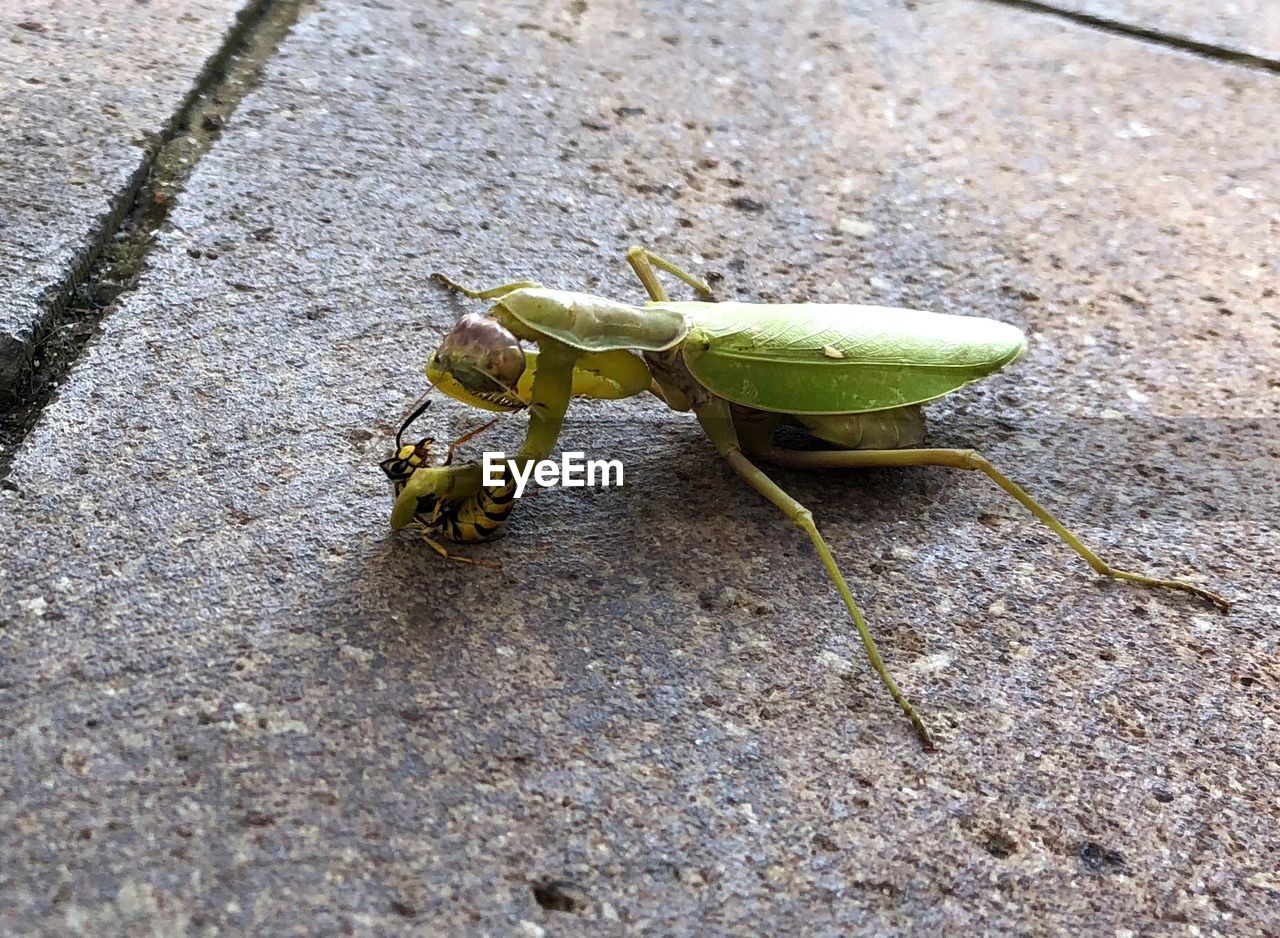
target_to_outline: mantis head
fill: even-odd
[[[427,367],[428,378],[433,384],[452,397],[470,405],[490,411],[514,411],[526,406],[515,389],[526,369],[526,354],[517,338],[497,320],[473,313],[464,315],[444,338]]]

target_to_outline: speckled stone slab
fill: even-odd
[[[114,0],[97,4],[67,0],[13,0],[0,7],[0,399],[8,395],[18,381],[33,333],[58,297],[89,262],[109,221],[121,212],[131,185],[145,169],[145,154],[194,89],[207,61],[214,56],[252,0]]]
[[[1221,0],[1204,3],[1180,3],[1175,0],[1054,0],[1053,6],[1155,31],[1280,61],[1280,7],[1271,0]]]
[[[1280,927],[1277,870],[1277,476],[1276,81],[1006,8],[976,4],[567,4],[326,1],[301,19],[181,196],[138,288],[124,300],[27,443],[0,498],[0,918],[9,932],[343,934],[1274,934]],[[541,491],[519,504],[505,539],[473,552],[504,564],[502,573],[451,562],[387,528],[388,495],[377,468],[401,414],[424,387],[420,364],[466,304],[431,287],[432,270],[484,285],[521,276],[638,299],[621,251],[640,240],[712,278],[723,298],[861,301],[995,316],[1028,330],[1029,354],[1006,372],[930,409],[935,442],[979,447],[1117,563],[1200,577],[1240,600],[1228,616],[1186,598],[1105,582],[983,478],[941,470],[776,474],[815,513],[862,601],[890,667],[938,731],[941,751],[928,755],[878,686],[805,539],[721,465],[693,422],[646,400],[576,407],[562,445],[627,462],[623,489]],[[441,440],[476,424],[476,417],[442,400],[423,422]],[[520,435],[513,417],[484,439],[499,448]]]

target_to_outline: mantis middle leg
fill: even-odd
[[[675,277],[693,288],[705,300],[714,300],[711,289],[705,282],[669,261],[639,246],[634,246],[627,251],[627,260],[654,302],[666,302],[669,298],[658,280],[653,268],[655,267]]]
[[[848,468],[937,466],[978,471],[985,474],[1053,531],[1097,572],[1105,576],[1146,586],[1165,588],[1190,593],[1206,600],[1224,610],[1229,608],[1230,602],[1221,595],[1192,583],[1176,579],[1161,578],[1117,568],[1103,560],[1074,534],[1020,487],[1001,473],[982,455],[973,450],[945,449],[798,451],[770,447],[758,455],[772,464],[796,468]]]
[[[927,727],[914,707],[900,690],[884,664],[865,620],[825,541],[816,526],[811,512],[782,489],[744,455],[739,443],[728,404],[721,399],[713,399],[696,410],[699,421],[717,449],[739,475],[780,510],[809,537],[829,578],[839,593],[855,625],[872,668],[895,701],[911,721],[923,745],[930,750],[935,748]]]

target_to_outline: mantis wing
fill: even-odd
[[[682,346],[684,360],[694,378],[711,392],[732,402],[760,410],[798,415],[856,413],[910,405],[939,397],[994,372],[1017,358],[1025,349],[1025,338],[1018,328],[990,319],[949,315],[914,310],[845,304],[766,304],[689,302],[652,304],[684,314],[694,326]]]
[[[648,304],[642,307],[632,306],[589,294],[539,288],[525,288],[513,291],[498,300],[495,308],[504,310],[533,333],[520,336],[527,339],[545,335],[576,349],[588,352],[627,350],[654,352],[673,348],[688,332],[689,326],[683,314],[676,310],[682,304]]]

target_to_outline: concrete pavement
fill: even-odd
[[[176,131],[175,119],[203,81],[219,66],[219,55],[259,5],[245,0],[203,0],[193,2],[82,4],[58,0],[22,0],[0,12],[0,131],[6,144],[0,151],[0,402],[17,391],[37,331],[71,302],[106,235],[115,230],[149,168],[149,161],[162,137]]]
[[[1272,934],[1277,928],[1276,581],[1277,235],[1277,77],[983,3],[710,5],[330,3],[307,9],[190,177],[133,290],[125,295],[18,453],[0,496],[0,857],[0,919],[10,932],[599,934],[1020,932]],[[818,517],[863,602],[886,659],[944,741],[926,755],[874,680],[805,540],[722,467],[691,421],[644,401],[578,406],[562,445],[627,461],[627,488],[538,494],[519,506],[506,539],[475,552],[503,562],[503,574],[449,563],[386,528],[387,494],[377,471],[400,413],[424,387],[419,365],[465,305],[429,286],[432,270],[483,283],[525,276],[635,299],[621,251],[638,240],[715,278],[722,297],[864,301],[991,315],[1027,329],[1031,351],[1017,367],[930,410],[937,441],[979,446],[1115,561],[1202,577],[1240,600],[1227,617],[1187,599],[1103,582],[984,480],[936,471],[777,475]],[[442,401],[427,423],[442,439],[475,421]],[[507,420],[493,444],[516,439],[520,421]]]
[[[1184,39],[1251,54],[1280,63],[1280,14],[1269,0],[1232,0],[1228,2],[1187,4],[1161,0],[1062,0],[1044,6],[1055,8],[1067,13],[1078,13],[1121,24],[1164,34],[1174,41]]]

